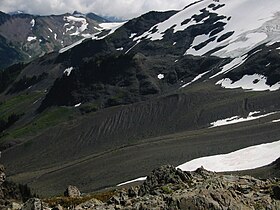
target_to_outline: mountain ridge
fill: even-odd
[[[151,12],[116,26],[95,36],[83,39],[59,52],[54,52],[34,60],[22,68],[15,76],[11,76],[13,82],[5,88],[0,97],[0,110],[4,113],[2,117],[5,125],[9,124],[9,117],[15,114],[20,118],[2,132],[0,142],[3,149],[3,161],[9,170],[11,179],[24,183],[28,183],[43,194],[54,195],[62,190],[63,186],[73,181],[75,185],[82,185],[82,190],[88,191],[114,185],[147,173],[154,168],[166,164],[178,165],[196,158],[233,152],[250,146],[274,142],[280,140],[279,121],[280,100],[279,95],[280,73],[278,32],[265,30],[267,26],[272,27],[277,26],[278,16],[274,14],[276,1],[255,6],[266,8],[266,13],[254,14],[247,19],[252,20],[257,15],[268,19],[257,20],[246,32],[243,23],[235,26],[240,14],[234,8],[245,8],[252,0],[247,0],[242,3],[225,1],[215,2],[206,0],[193,3],[181,11]],[[226,123],[213,128],[212,125],[221,121]],[[55,183],[55,187],[49,191],[48,187],[50,183]],[[230,124],[233,120],[240,120],[240,123]],[[231,34],[233,25],[237,30]],[[244,30],[244,34],[239,31]]]

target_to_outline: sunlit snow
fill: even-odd
[[[248,170],[257,168],[262,167],[268,165],[272,163],[280,157],[279,150],[280,152],[280,141],[275,141],[275,142],[257,145],[238,150],[230,153],[204,157],[198,158],[187,162],[176,167],[184,171],[193,171],[202,166],[206,169],[217,172],[235,171]],[[140,181],[144,181],[148,177],[142,177],[136,179],[125,182],[117,185],[117,186],[121,186],[135,182]]]
[[[81,103],[77,103],[79,104],[74,105],[75,108],[81,106]]]
[[[35,19],[32,19],[30,23],[32,28],[35,26]]]
[[[253,169],[261,167],[269,164],[277,160],[280,156],[280,141],[276,141],[276,142],[264,144],[253,146],[233,152],[226,154],[204,157],[192,160],[183,164],[178,166],[181,170],[188,171],[193,171],[202,166],[208,170],[219,172],[232,171],[237,171]]]
[[[30,35],[27,39],[28,42],[30,42],[37,39],[37,37],[36,36],[32,37]]]
[[[280,82],[277,83],[271,86],[270,86],[266,84],[267,80],[268,79],[264,76],[259,74],[255,74],[253,75],[245,75],[239,80],[235,82],[228,78],[225,78],[217,82],[216,85],[220,85],[224,88],[231,89],[241,88],[245,90],[258,91],[275,91],[280,89]]]
[[[158,76],[158,80],[159,78],[160,80],[164,79],[164,74],[158,74],[157,78]]]
[[[141,177],[139,178],[125,182],[117,185],[117,186],[121,186],[132,183],[140,181],[145,181],[147,177]]]
[[[59,50],[59,53],[63,53],[76,46],[82,43],[86,38],[84,38],[66,47]]]
[[[73,67],[68,67],[70,68],[65,69],[63,73],[67,75],[68,77],[70,75],[73,69]]]
[[[245,117],[238,116],[234,116],[229,118],[218,120],[209,124],[212,126],[210,128],[218,127],[222,126],[226,126],[227,125],[239,123],[243,122],[250,121],[266,117],[277,113],[278,112],[274,112],[261,115],[257,115],[261,112],[257,111],[258,112],[250,112],[248,116],[244,118]]]
[[[207,71],[205,72],[201,74],[200,74],[193,79],[192,81],[187,83],[180,87],[183,88],[193,83],[201,78],[205,75],[211,71]]]

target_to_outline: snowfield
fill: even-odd
[[[264,144],[253,146],[233,152],[226,154],[217,155],[213,156],[198,158],[178,166],[181,170],[188,171],[192,171],[202,166],[208,170],[219,172],[233,171],[237,171],[253,169],[261,167],[270,164],[280,157],[279,150],[280,152],[280,141],[276,141],[276,142]]]
[[[257,74],[253,74],[255,75],[245,75],[239,80],[235,82],[234,82],[228,78],[225,78],[217,82],[216,85],[220,85],[224,88],[228,89],[232,89],[241,88],[245,90],[256,91],[275,91],[280,89],[280,82],[277,83],[271,86],[270,86],[266,84],[267,80],[267,79],[265,76]]]
[[[218,172],[237,171],[247,170],[254,169],[268,165],[272,163],[280,157],[279,150],[280,152],[280,140],[273,142],[249,147],[239,150],[226,154],[222,154],[218,155],[203,157],[192,160],[178,166],[176,167],[184,171],[193,171],[202,166],[207,170]],[[128,184],[139,181],[143,181],[147,178],[145,177],[135,179],[116,185],[120,186]]]

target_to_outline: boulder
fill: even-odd
[[[80,197],[81,195],[81,194],[79,190],[76,186],[69,185],[65,191],[64,194],[64,196],[74,198]]]

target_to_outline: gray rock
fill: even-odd
[[[76,186],[69,185],[65,191],[64,194],[64,196],[69,197],[76,198],[81,196],[81,194],[79,190]]]
[[[39,199],[37,198],[32,198],[30,199],[24,203],[21,209],[22,210],[51,210],[48,206]]]

